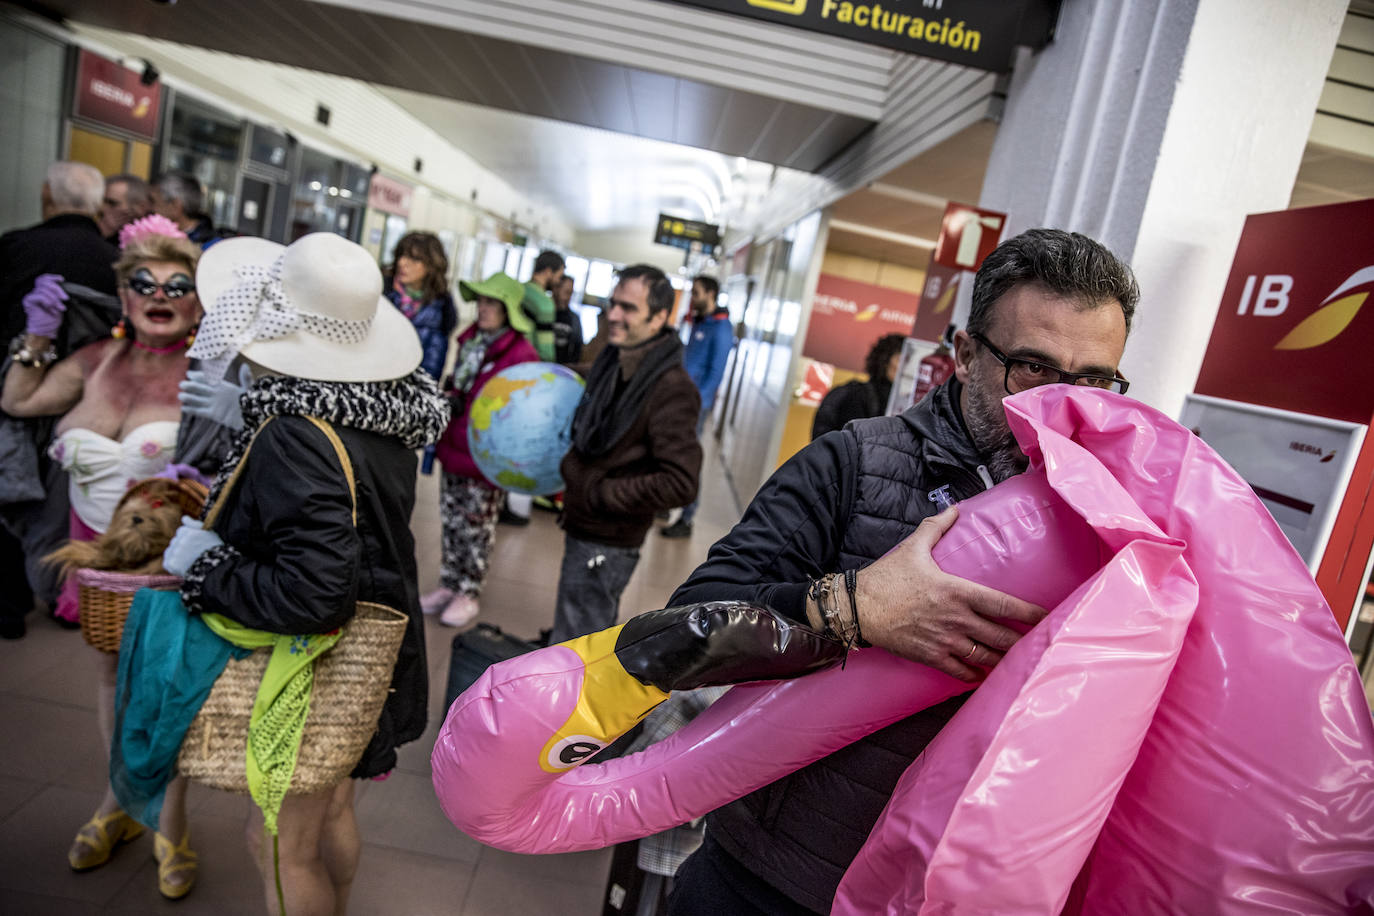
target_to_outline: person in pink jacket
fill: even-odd
[[[452,400],[452,418],[437,447],[437,456],[443,468],[441,490],[442,557],[439,587],[422,598],[422,608],[425,614],[439,613],[441,624],[461,628],[475,618],[504,493],[483,477],[469,451],[468,428],[472,401],[489,378],[513,364],[538,360],[538,354],[527,338],[533,330],[532,320],[519,308],[524,294],[523,285],[500,271],[480,283],[460,282],[459,287],[464,301],[477,301],[478,318],[457,337],[457,358],[451,377],[445,381],[444,390]]]

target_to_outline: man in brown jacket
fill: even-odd
[[[608,344],[592,366],[573,421],[572,447],[560,465],[566,486],[562,521],[565,543],[551,644],[610,627],[616,622],[620,597],[637,563],[640,548],[658,510],[688,504],[696,498],[702,454],[695,432],[701,399],[683,364],[681,342],[667,325],[675,293],[664,272],[646,264],[623,269],[607,303]]]

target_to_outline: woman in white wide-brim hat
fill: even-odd
[[[410,620],[377,730],[351,775],[356,778],[379,778],[395,767],[397,746],[421,736],[426,724],[427,683],[411,521],[416,473],[415,450],[436,441],[448,421],[448,406],[431,377],[419,369],[422,348],[411,324],[382,297],[382,274],[361,247],[332,234],[317,232],[286,246],[252,238],[226,239],[205,252],[196,279],[206,311],[192,354],[204,361],[211,378],[220,378],[236,355],[252,368],[253,381],[241,399],[242,428],[210,492],[207,508],[225,498],[213,532],[186,522],[164,555],[164,566],[185,578],[181,596],[192,613],[215,612],[253,629],[290,634],[328,633],[348,621],[358,600],[382,604],[403,611]],[[351,779],[329,791],[285,798],[278,817],[280,866],[286,909],[294,916],[343,910],[360,847],[354,815]],[[269,912],[277,909],[270,843],[263,844],[260,818],[250,841],[263,874]],[[356,501],[329,435],[306,418],[323,419],[337,435],[353,467]],[[224,484],[252,440],[241,477],[227,493]]]

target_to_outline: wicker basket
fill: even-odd
[[[377,604],[359,602],[355,616],[345,626],[338,642],[314,662],[313,689],[297,761],[288,792],[292,794],[307,794],[337,785],[351,773],[374,734],[391,682],[396,658],[409,621],[403,613]],[[182,775],[213,788],[247,794],[246,747],[251,711],[272,650],[260,648],[243,660],[230,660],[189,728],[179,753],[178,768]]]
[[[169,575],[138,575],[91,569],[77,569],[74,574],[78,586],[81,631],[86,642],[100,651],[115,653],[119,651],[123,629],[135,592],[142,588],[167,589],[178,589],[182,582],[181,578]]]
[[[81,629],[85,641],[100,651],[115,653],[119,651],[123,628],[135,592],[145,587],[163,590],[180,588],[182,579],[166,574],[151,575],[126,573],[108,570],[78,569],[73,574],[78,585]],[[155,488],[165,491],[170,488],[183,513],[195,517],[200,517],[208,491],[203,484],[187,479],[169,480],[162,478],[149,478],[134,484],[120,499],[116,511],[127,502]]]

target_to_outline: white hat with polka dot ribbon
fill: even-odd
[[[417,334],[409,320],[381,295],[383,280],[376,262],[365,249],[333,233],[310,233],[288,246],[256,238],[229,238],[214,244],[202,255],[196,273],[196,285],[205,313],[189,355],[202,360],[212,377],[220,375],[237,353],[280,374],[315,380],[357,382],[389,380],[407,376],[419,366],[423,354]]]

